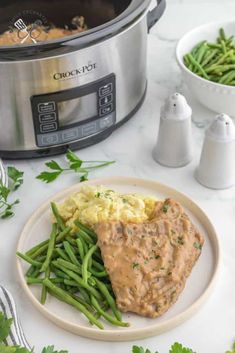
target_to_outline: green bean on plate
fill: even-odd
[[[77,231],[72,231],[71,227],[67,227],[59,213],[55,203],[51,203],[51,207],[54,217],[54,221],[50,235],[48,239],[30,249],[24,254],[17,252],[17,256],[30,265],[25,274],[27,284],[41,286],[41,304],[45,304],[48,294],[63,302],[72,306],[86,317],[90,324],[95,326],[100,329],[104,329],[103,320],[115,326],[126,327],[130,325],[122,321],[121,314],[117,307],[115,298],[107,272],[105,270],[101,255],[97,244],[97,237],[93,230],[89,229],[78,220],[76,221]]]

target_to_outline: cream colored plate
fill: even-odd
[[[36,286],[27,287],[24,277],[26,266],[21,260],[17,260],[17,265],[20,281],[27,295],[34,305],[40,311],[49,319],[59,326],[75,334],[95,339],[110,341],[124,341],[144,338],[156,335],[173,328],[182,323],[196,313],[211,293],[214,287],[217,277],[220,258],[220,252],[218,239],[215,229],[206,215],[195,203],[186,196],[175,190],[158,182],[126,177],[115,177],[93,180],[85,183],[103,185],[118,191],[126,193],[135,192],[141,193],[162,199],[170,197],[181,203],[192,218],[199,229],[204,234],[206,242],[201,256],[188,280],[185,288],[178,301],[166,314],[159,318],[155,319],[143,318],[133,314],[123,315],[124,320],[131,324],[129,328],[120,328],[112,327],[107,324],[104,330],[100,330],[92,327],[80,313],[68,305],[50,297],[44,307],[39,302],[40,294],[40,288]],[[56,202],[61,202],[70,194],[79,190],[84,183],[78,184],[57,194],[51,199],[44,203],[30,218],[22,231],[18,245],[18,251],[25,252],[33,246],[47,238],[51,227],[50,208],[49,204],[52,200]]]

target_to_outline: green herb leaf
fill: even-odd
[[[226,351],[226,353],[235,353],[235,341],[232,348],[232,351]]]
[[[45,172],[47,171],[43,172],[39,175],[36,178],[43,181],[47,183],[51,183],[52,182],[58,178],[62,172],[63,171],[53,172]]]
[[[166,204],[164,204],[162,209],[164,213],[167,213],[168,211],[171,207],[170,205]]]
[[[47,346],[49,347],[44,347],[42,351],[42,353],[54,353],[54,346]]]
[[[145,351],[143,347],[133,346],[132,349],[132,353],[145,353]]]
[[[86,173],[80,177],[80,182],[84,182],[88,180],[88,173]]]
[[[8,177],[12,180],[13,184],[12,190],[15,190],[19,188],[23,183],[23,178],[24,172],[20,171],[13,166],[8,166],[7,171]]]
[[[17,348],[18,347],[10,346],[0,345],[0,353],[18,353]]]
[[[14,217],[14,212],[9,209],[6,209],[1,215],[1,219],[7,219],[12,217],[13,215]]]
[[[15,353],[32,353],[32,351],[27,349],[28,348],[22,347],[16,347],[16,349]]]
[[[184,237],[183,236],[179,236],[178,239],[178,244],[183,245],[184,245]]]
[[[10,333],[10,330],[13,320],[12,318],[9,319],[5,317],[5,316],[1,311],[0,314],[0,353],[33,353],[33,350],[28,350],[28,349],[24,347],[14,346],[8,346],[3,343],[6,340]],[[43,347],[42,353],[68,353],[68,351],[66,350],[62,350],[58,351],[54,350],[54,346]]]
[[[8,336],[10,332],[11,325],[13,321],[14,320],[10,318],[10,319],[5,318],[5,316],[0,311],[0,342],[3,342]]]
[[[200,250],[202,249],[202,245],[200,243],[196,242],[192,245],[197,249]]]
[[[55,351],[54,348],[54,346],[47,346],[49,347],[44,347],[42,351],[42,353],[68,353],[68,351],[63,350],[59,351]]]
[[[2,185],[1,184],[0,191],[0,197],[4,199],[4,201],[7,201],[9,195],[11,191],[10,189]]]
[[[44,182],[49,183],[50,183],[57,179],[62,173],[67,172],[74,172],[78,174],[79,174],[80,182],[83,182],[88,180],[88,176],[90,171],[100,168],[102,168],[111,164],[116,163],[113,161],[109,162],[99,161],[84,161],[79,158],[75,153],[70,150],[66,153],[66,158],[67,164],[66,168],[62,168],[57,162],[53,160],[49,161],[45,164],[50,170],[54,170],[54,172],[46,171],[44,171],[39,175],[36,178]],[[83,165],[88,165],[83,167],[82,168]]]
[[[70,162],[70,168],[74,170],[76,170],[81,167],[83,162],[75,153],[70,150],[69,149],[66,155],[67,160]]]
[[[47,167],[53,170],[61,171],[63,170],[56,161],[52,160],[44,164],[47,166]]]
[[[135,269],[139,267],[140,266],[139,263],[135,263],[135,261],[132,265],[132,268]]]
[[[171,348],[169,353],[196,353],[191,350],[191,349],[183,347],[180,343],[174,343]]]
[[[132,349],[132,353],[150,353],[152,352],[148,349],[145,350],[144,348],[140,346],[141,347],[137,346],[133,346]],[[157,353],[159,352],[154,352]]]
[[[1,180],[0,181],[0,218],[2,219],[6,219],[11,217],[14,216],[13,207],[14,206],[20,202],[18,199],[11,203],[8,200],[11,193],[20,187],[23,183],[23,177],[24,173],[18,170],[14,167],[10,165],[7,169],[9,180],[11,185],[8,187],[4,186]]]

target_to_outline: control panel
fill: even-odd
[[[112,74],[104,78],[86,85],[53,93],[31,96],[31,102],[36,142],[38,147],[46,147],[68,143],[89,137],[112,127],[116,122],[116,86],[115,75]]]

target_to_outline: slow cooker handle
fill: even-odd
[[[153,10],[149,11],[148,16],[147,14],[147,18],[148,32],[152,28],[161,17],[165,10],[166,6],[166,0],[157,0],[157,5]]]

